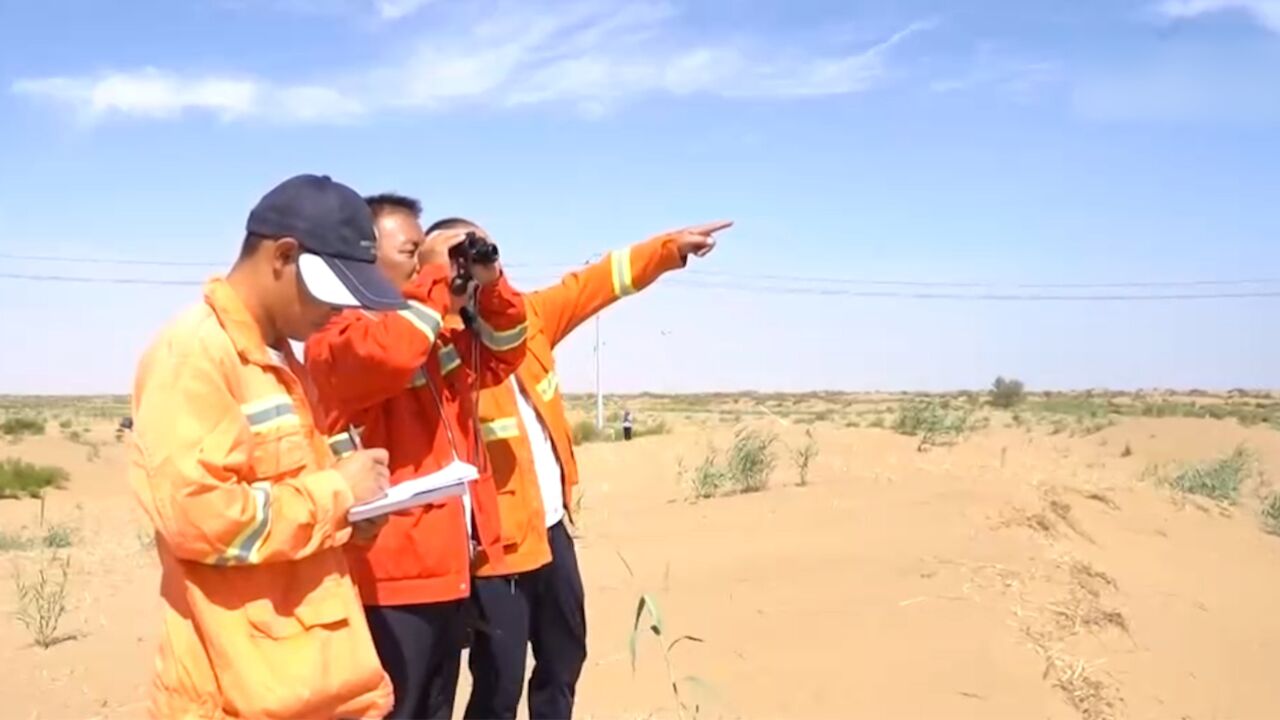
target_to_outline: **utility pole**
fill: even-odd
[[[596,313],[593,320],[595,336],[594,352],[596,407],[596,430],[604,430],[604,408],[601,375],[601,354],[602,350],[600,314]],[[604,255],[593,255],[587,259],[584,264],[588,265],[601,259]]]
[[[598,430],[603,430],[604,424],[604,409],[601,378],[601,345],[600,322],[600,315],[597,313],[594,319],[595,333],[595,379],[596,401],[596,426]]]

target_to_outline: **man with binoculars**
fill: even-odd
[[[319,396],[324,428],[337,455],[365,445],[387,449],[392,485],[439,470],[457,459],[479,467],[480,475],[467,493],[390,516],[373,545],[348,550],[350,570],[362,597],[375,646],[395,689],[395,706],[388,718],[450,718],[466,629],[465,602],[471,592],[473,563],[504,567],[495,486],[478,442],[474,406],[478,388],[502,383],[523,359],[526,322],[523,298],[509,286],[497,261],[496,248],[461,227],[424,234],[420,222],[421,204],[410,198],[386,193],[366,199],[375,220],[377,265],[402,291],[409,309],[386,313],[344,312],[306,343],[306,360]],[[446,319],[459,310],[465,323]]]

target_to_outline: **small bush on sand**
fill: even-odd
[[[1216,460],[1187,467],[1176,474],[1170,482],[1173,487],[1182,492],[1201,496],[1221,502],[1234,503],[1238,500],[1240,489],[1245,480],[1252,474],[1254,467],[1254,458],[1252,453],[1242,445],[1230,454]]]
[[[900,407],[893,423],[893,429],[900,434],[919,437],[918,452],[933,446],[955,444],[970,428],[973,411],[971,407],[949,411],[935,401],[910,401]]]
[[[63,487],[68,478],[68,473],[64,469],[54,466],[40,466],[14,458],[0,459],[0,499],[31,497],[39,497],[46,489]]]
[[[50,549],[65,549],[70,547],[74,544],[75,536],[75,528],[69,525],[63,524],[54,524],[47,527],[41,540],[44,547]]]
[[[776,449],[777,437],[775,433],[740,427],[735,433],[734,441],[722,459],[714,448],[710,448],[706,456],[687,478],[686,483],[694,499],[705,499],[730,494],[744,494],[758,492],[767,488],[776,465]]]
[[[722,494],[729,485],[729,478],[724,469],[718,466],[716,454],[712,449],[684,481],[695,500],[709,499]],[[685,470],[682,465],[678,472],[683,479],[685,476]]]
[[[0,423],[0,434],[14,438],[25,436],[43,435],[45,431],[45,424],[42,419],[24,416],[14,416],[6,419]]]
[[[1025,398],[1025,388],[1022,381],[1012,378],[1005,378],[999,375],[993,383],[990,395],[991,405],[1000,408],[1011,408],[1022,403]]]
[[[575,444],[583,444],[600,441],[605,438],[607,431],[596,427],[594,420],[588,419],[577,421],[573,426],[572,431],[573,439]]]
[[[776,462],[774,447],[778,438],[774,433],[741,427],[735,434],[735,439],[728,452],[727,468],[732,488],[738,493],[751,493],[761,491],[768,487]]]
[[[1268,532],[1274,535],[1280,535],[1280,492],[1272,492],[1266,499],[1263,505],[1261,512],[1264,528]]]
[[[807,429],[805,433],[805,444],[797,449],[793,450],[792,459],[798,473],[798,485],[803,486],[808,485],[808,478],[810,467],[814,459],[818,456],[819,448],[811,429]]]
[[[68,583],[70,571],[70,562],[68,558],[52,554],[41,560],[34,573],[29,577],[15,566],[14,579],[17,597],[17,619],[30,633],[35,644],[45,650],[69,638],[58,634],[58,627],[67,610]]]
[[[35,544],[35,540],[26,533],[19,531],[18,532],[0,529],[0,552],[21,552],[29,550],[33,548]]]

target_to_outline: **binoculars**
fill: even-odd
[[[473,278],[469,269],[474,264],[489,265],[495,263],[499,258],[499,251],[497,246],[477,233],[473,231],[466,234],[462,242],[450,248],[449,255],[454,271],[454,275],[451,281],[451,289],[455,295],[464,295]]]

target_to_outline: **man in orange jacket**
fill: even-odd
[[[704,256],[715,247],[714,234],[732,223],[717,223],[671,232],[611,254],[604,260],[567,276],[557,285],[525,295],[529,326],[526,356],[511,380],[482,390],[480,400],[481,428],[497,484],[506,567],[483,562],[478,569],[472,597],[483,623],[472,642],[470,663],[474,687],[464,716],[478,720],[515,718],[523,687],[527,647],[532,644],[535,666],[529,682],[529,716],[534,720],[571,718],[577,681],[586,657],[586,630],[583,588],[572,539],[565,526],[577,477],[571,433],[559,389],[553,350],[576,327],[617,300],[647,287],[665,272],[684,267],[690,255]],[[484,231],[464,219],[451,219],[436,226]]]
[[[362,529],[349,526],[347,512],[354,504],[381,496],[387,484],[387,454],[381,449],[355,453],[335,464],[325,439],[314,426],[307,379],[288,344],[321,328],[341,307],[396,308],[404,298],[376,272],[372,216],[358,194],[326,177],[297,176],[271,190],[250,213],[242,253],[227,277],[207,283],[203,301],[163,331],[141,359],[133,392],[129,476],[139,501],[155,528],[162,571],[163,628],[149,714],[158,719],[288,719],[381,718],[392,705],[392,688],[378,661],[342,549]]]
[[[475,280],[473,330],[446,324],[455,269],[449,259],[449,249],[465,239],[465,230],[423,234],[418,201],[394,194],[369,198],[377,227],[379,264],[409,300],[410,309],[396,313],[346,312],[307,342],[306,362],[315,377],[329,432],[355,431],[365,444],[389,449],[392,485],[435,471],[458,458],[482,469],[467,495],[448,499],[392,517],[372,546],[355,550],[348,556],[364,601],[377,650],[395,686],[396,704],[390,718],[447,718],[451,715],[466,627],[466,599],[470,596],[473,561],[501,565],[502,554],[495,488],[475,432],[472,395],[478,385],[502,383],[523,359],[526,322],[523,299],[506,282],[496,264],[469,267]],[[340,436],[334,441],[348,448],[356,444]]]

